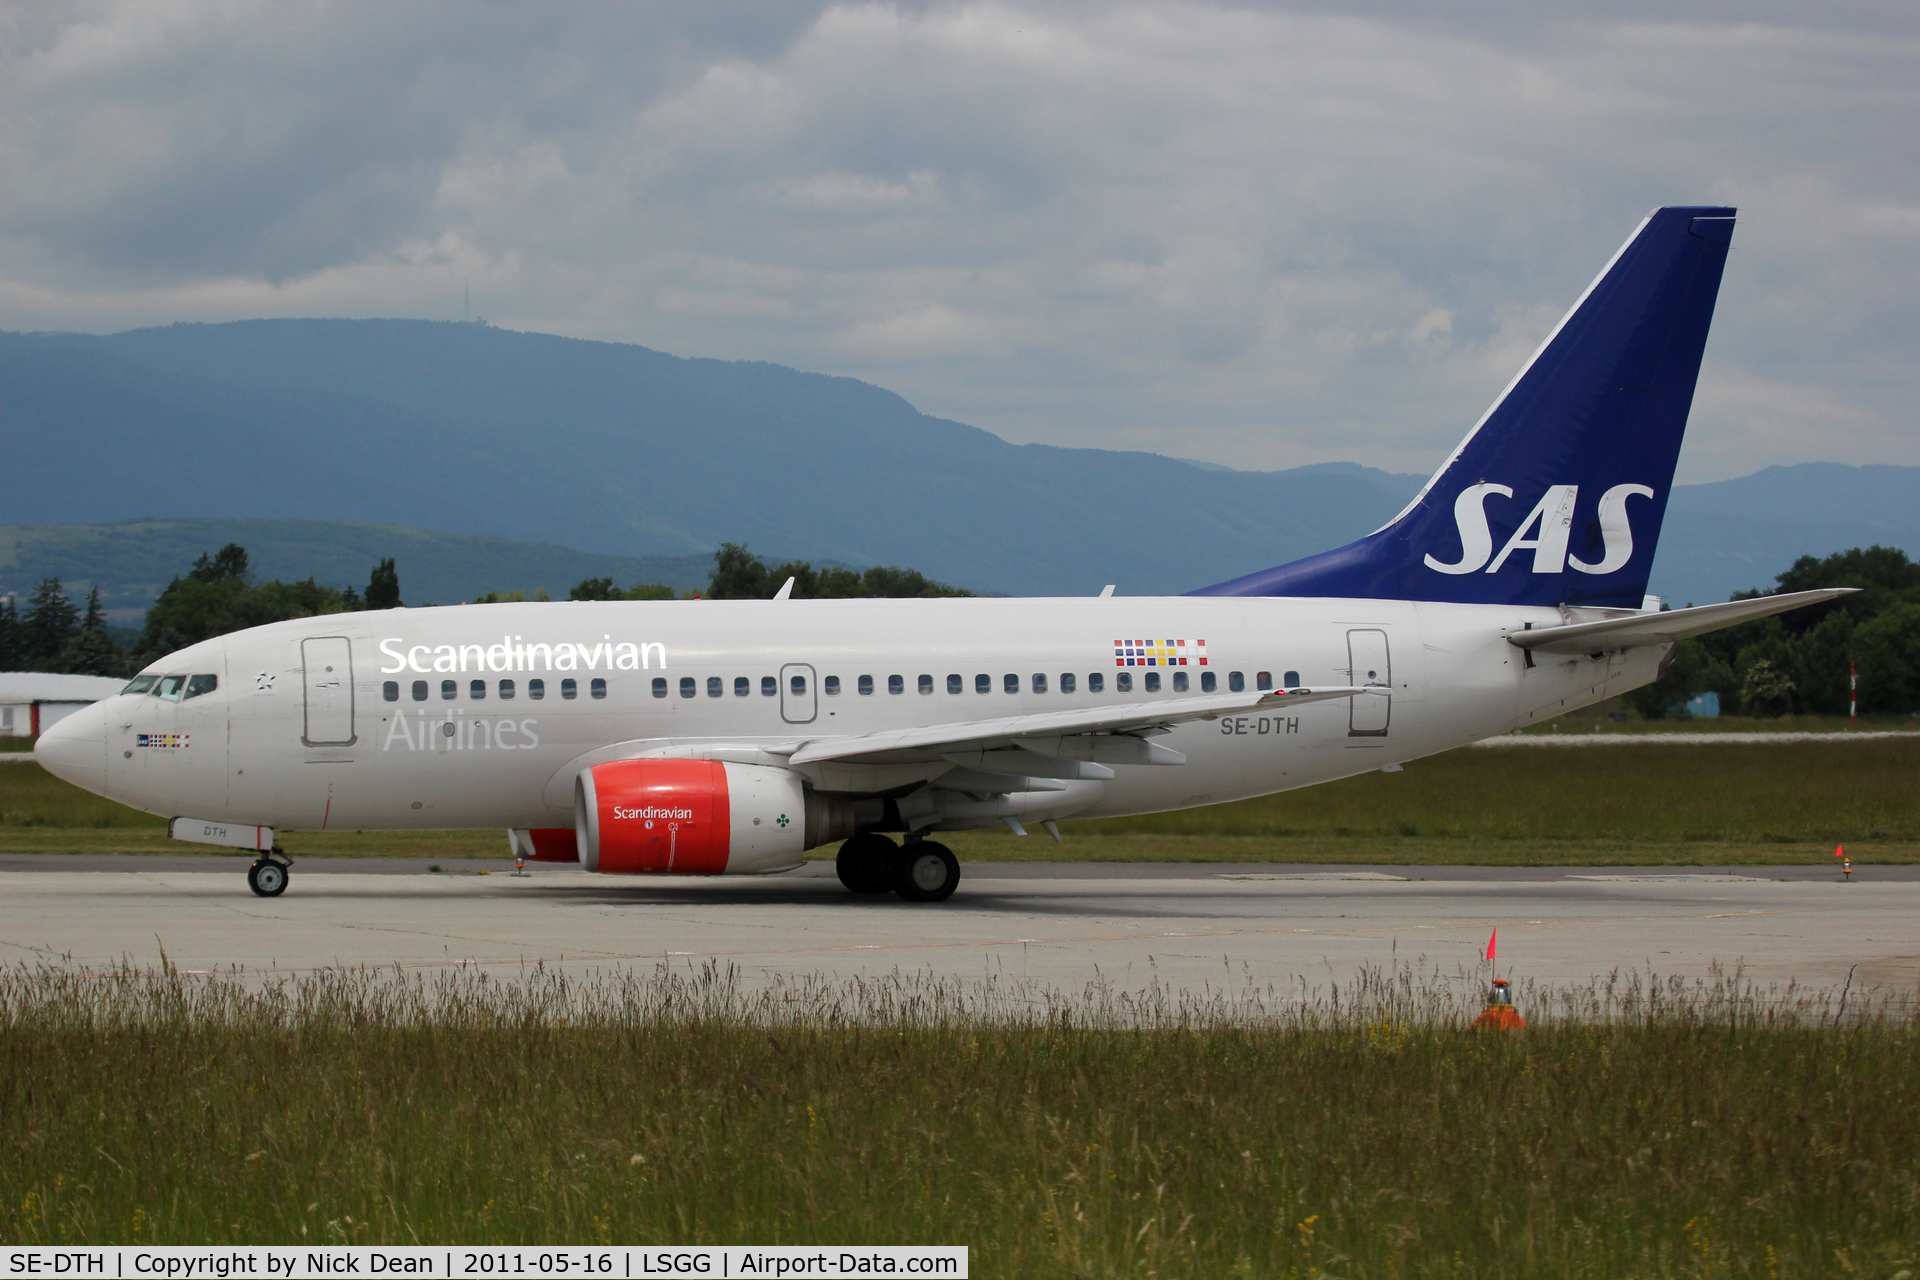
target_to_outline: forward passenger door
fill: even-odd
[[[304,705],[304,727],[302,741],[307,746],[351,745],[355,740],[355,715],[350,646],[347,637],[311,637],[302,641]]]

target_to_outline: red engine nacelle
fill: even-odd
[[[589,872],[713,875],[765,873],[798,865],[806,848],[851,830],[850,805],[829,803],[805,791],[800,776],[783,768],[707,760],[656,758],[603,763],[581,771],[575,785],[575,832],[580,862]]]

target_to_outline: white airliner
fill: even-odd
[[[539,603],[367,612],[284,621],[199,643],[156,662],[120,694],[60,722],[38,740],[36,757],[60,778],[171,820],[175,838],[260,850],[247,878],[256,894],[282,893],[289,863],[273,844],[278,830],[503,828],[523,855],[612,874],[765,874],[799,867],[805,850],[839,840],[838,872],[849,890],[939,902],[955,892],[960,867],[935,832],[1036,823],[1058,838],[1056,820],[1181,809],[1270,793],[1398,765],[1607,698],[1655,680],[1678,639],[1840,595],[1821,590],[1663,612],[1646,586],[1732,230],[1732,208],[1662,208],[1649,215],[1416,499],[1392,523],[1346,547],[1179,597]]]

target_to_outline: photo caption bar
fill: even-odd
[[[176,1246],[78,1248],[62,1246],[22,1246],[0,1249],[0,1277],[105,1277],[114,1280],[301,1280],[310,1277],[426,1276],[439,1278],[596,1277],[699,1277],[705,1280],[763,1280],[767,1278],[904,1276],[965,1279],[969,1275],[967,1246],[915,1246],[517,1247],[375,1246],[215,1248]]]

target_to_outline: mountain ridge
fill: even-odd
[[[1012,594],[1087,594],[1116,581],[1124,594],[1174,594],[1343,544],[1392,518],[1425,480],[1343,462],[1256,473],[1139,452],[1012,444],[981,429],[923,414],[896,393],[858,380],[766,364],[674,356],[637,346],[434,321],[275,320],[176,325],[105,335],[0,333],[0,420],[17,480],[3,510],[10,525],[99,525],[164,510],[169,521],[250,519],[385,524],[547,549],[492,552],[532,574],[582,555],[637,561],[707,556],[720,541],[741,541],[770,554],[853,564],[898,563],[974,590]],[[1676,600],[1712,598],[1769,581],[1795,557],[1872,541],[1920,547],[1920,468],[1804,464],[1708,485],[1676,487],[1654,572],[1654,589]]]

